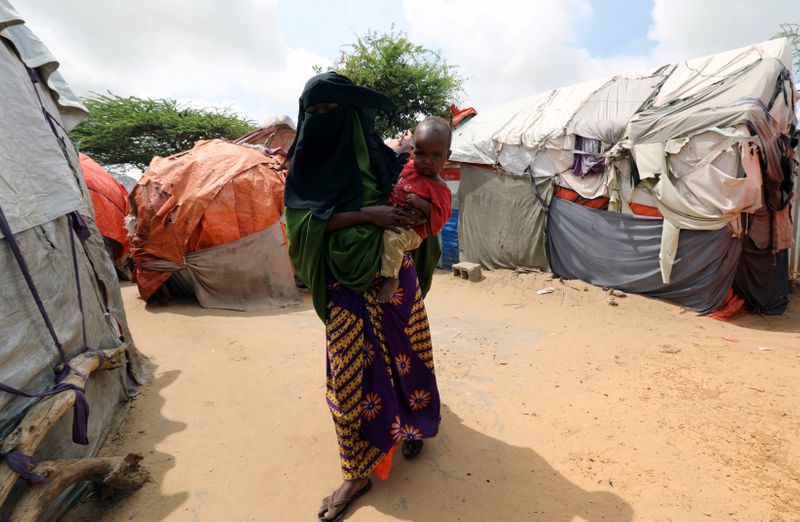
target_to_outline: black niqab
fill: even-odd
[[[307,82],[299,101],[297,136],[288,154],[291,161],[285,189],[285,202],[287,207],[295,209],[308,209],[318,219],[328,219],[333,212],[353,211],[361,208],[363,199],[363,183],[354,148],[354,118],[358,115],[367,145],[371,166],[381,192],[389,193],[402,167],[402,162],[389,147],[385,145],[374,129],[375,118],[380,110],[390,116],[394,111],[394,104],[382,93],[355,85],[349,78],[333,72],[327,72],[313,77]],[[318,103],[337,103],[338,107],[327,112],[306,113],[307,108]]]

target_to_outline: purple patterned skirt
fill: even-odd
[[[390,304],[376,303],[378,282],[367,292],[357,293],[331,279],[329,283],[328,319],[326,325],[327,349],[327,400],[335,425],[343,474],[346,480],[366,477],[399,442],[433,437],[437,434],[440,420],[440,401],[435,377],[430,329],[415,270],[410,255],[406,254],[399,276],[399,287]]]

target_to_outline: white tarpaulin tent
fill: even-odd
[[[29,471],[28,462],[95,456],[106,437],[126,411],[141,370],[138,355],[131,340],[114,268],[95,223],[92,206],[76,154],[66,133],[88,114],[57,71],[58,63],[6,0],[0,0],[0,207],[5,218],[0,220],[6,233],[0,235],[0,317],[0,459],[0,520],[16,519],[29,482],[16,479]],[[75,405],[74,413],[56,416],[59,397],[68,397]],[[64,508],[65,494],[51,506],[50,516]],[[20,431],[17,426],[30,422],[32,417],[38,419],[33,428]],[[97,354],[101,351],[106,356],[119,359],[119,366]],[[43,408],[51,410],[48,416],[35,417]],[[89,376],[92,365],[104,367]],[[30,439],[37,429],[44,438]]]
[[[783,252],[793,244],[787,200],[795,155],[788,146],[795,128],[794,91],[791,78],[791,53],[786,39],[779,39],[707,57],[666,66],[639,74],[592,81],[524,98],[481,113],[455,132],[451,160],[491,168],[503,175],[528,178],[532,188],[542,186],[546,179],[587,199],[609,198],[608,210],[635,215],[632,206],[641,205],[657,208],[664,220],[659,257],[663,282],[668,285],[682,230],[719,230],[727,225],[736,236],[754,230],[773,229],[767,240],[773,253]],[[485,197],[473,190],[462,196],[461,220],[470,224],[469,233],[460,234],[462,250],[476,252],[483,262],[494,255],[489,232],[498,229],[491,215],[471,216],[464,199]],[[517,241],[545,244],[544,228],[519,231]],[[533,193],[529,201],[549,204],[549,194]],[[510,261],[519,265],[539,264],[530,256]],[[488,265],[508,266],[508,258]],[[480,221],[485,221],[487,236],[482,237]],[[752,220],[740,218],[744,214],[754,214]]]

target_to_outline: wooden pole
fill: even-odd
[[[49,431],[75,403],[75,391],[68,390],[42,399],[30,408],[18,426],[0,444],[0,453],[6,454],[12,451],[18,451],[32,456]],[[115,348],[103,350],[104,358],[93,352],[85,352],[72,358],[69,363],[72,370],[63,382],[84,388],[88,378],[97,369],[107,370],[117,368],[121,366],[129,344],[125,343]],[[0,465],[0,506],[4,503],[19,476],[3,461]]]
[[[88,481],[115,490],[137,490],[150,480],[149,473],[139,465],[143,457],[136,454],[128,454],[122,457],[76,459],[41,462],[35,465],[33,471],[45,477],[45,481],[31,485],[13,511],[11,520],[19,522],[35,522],[41,520],[44,513],[52,501],[68,488],[80,482]]]

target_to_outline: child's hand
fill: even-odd
[[[409,207],[414,208],[422,212],[426,218],[430,215],[430,203],[425,199],[418,195],[413,193],[409,193],[406,198],[406,202]]]

